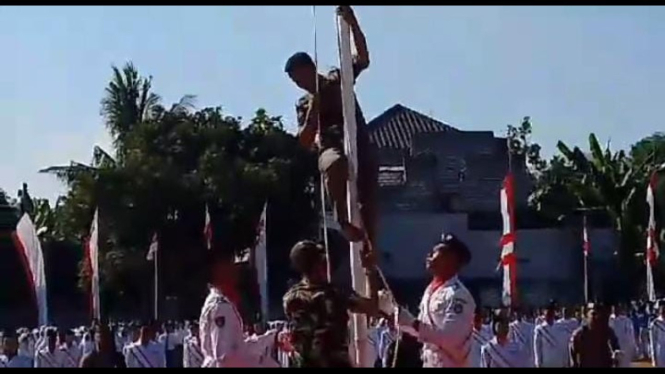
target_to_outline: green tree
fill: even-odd
[[[622,151],[612,152],[609,148],[601,149],[596,136],[592,133],[589,137],[589,144],[590,152],[586,153],[577,147],[572,149],[562,142],[558,142],[558,148],[563,157],[564,163],[572,169],[572,173],[567,173],[565,182],[561,185],[578,200],[578,208],[595,209],[600,209],[610,217],[619,239],[617,251],[617,258],[627,280],[640,276],[636,272],[639,267],[635,256],[638,249],[644,247],[644,228],[646,207],[644,201],[646,185],[651,168],[650,159],[646,159],[641,164],[637,164]],[[635,290],[624,290],[630,294],[624,296],[632,295]]]
[[[181,305],[193,306],[186,314],[196,313],[205,289],[205,248],[202,235],[205,205],[209,206],[214,228],[215,244],[231,251],[239,252],[254,244],[256,224],[265,200],[270,202],[268,232],[271,269],[287,269],[288,249],[298,239],[316,234],[317,213],[313,205],[316,168],[315,157],[299,147],[295,137],[286,132],[280,117],[270,116],[261,108],[244,128],[241,119],[227,115],[218,107],[195,110],[192,96],[186,96],[168,108],[161,106],[157,95],[150,92],[151,79],[141,77],[130,63],[122,72],[115,68],[102,103],[102,112],[114,140],[115,157],[99,148],[94,149],[92,163],[73,162],[64,167],[51,167],[42,171],[56,175],[69,188],[58,209],[58,220],[66,223],[61,236],[84,243],[94,211],[99,208],[100,242],[102,287],[107,309],[119,311],[131,308],[149,313],[152,287],[152,264],[144,260],[153,232],[159,235],[162,296],[177,296]],[[272,274],[283,278],[288,275]]]

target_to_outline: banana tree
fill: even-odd
[[[644,217],[645,206],[644,199],[649,172],[651,158],[647,158],[639,164],[634,164],[631,158],[627,157],[624,151],[614,153],[610,151],[609,146],[603,150],[594,134],[590,134],[589,139],[590,153],[586,154],[578,147],[572,149],[562,142],[557,143],[558,149],[563,156],[567,165],[573,169],[574,173],[567,183],[568,191],[576,197],[581,208],[601,208],[611,218],[615,230],[618,235],[619,243],[617,254],[621,268],[625,271],[627,276],[633,275],[636,268],[635,255],[637,250],[644,247],[643,233],[645,228]]]

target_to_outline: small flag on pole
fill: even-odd
[[[158,240],[157,233],[154,233],[146,257],[147,261],[153,261],[158,251]]]
[[[90,264],[91,276],[91,307],[93,318],[97,319],[101,319],[99,279],[99,253],[98,238],[99,234],[98,229],[98,209],[96,209],[91,226],[89,239],[87,245],[88,243],[87,253],[89,257],[87,262]]]
[[[206,242],[206,246],[208,250],[212,250],[212,236],[213,238],[211,219],[209,212],[208,206],[206,203],[205,212],[205,216],[204,237]]]
[[[656,295],[653,278],[653,268],[657,263],[659,256],[658,239],[656,233],[655,208],[655,197],[654,193],[657,182],[657,175],[655,171],[651,176],[647,191],[647,199],[649,213],[647,237],[646,260],[647,293],[650,301],[656,301]]]
[[[255,243],[253,260],[257,278],[256,281],[259,287],[261,311],[264,321],[267,321],[269,304],[268,301],[268,279],[267,256],[266,225],[267,202],[264,206],[257,228],[257,234]]]

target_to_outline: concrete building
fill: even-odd
[[[473,254],[473,261],[462,274],[466,283],[483,305],[499,305],[502,273],[497,270],[500,253],[501,224],[499,190],[509,167],[506,138],[497,137],[490,131],[463,131],[398,104],[392,107],[368,123],[371,141],[378,149],[380,164],[380,203],[381,209],[379,247],[382,253],[382,268],[396,290],[411,303],[416,302],[428,280],[424,271],[424,260],[432,245],[443,232],[454,233],[468,244]],[[517,225],[518,285],[521,301],[534,306],[541,305],[554,298],[562,302],[580,302],[583,296],[583,267],[580,231],[543,221],[528,208],[528,196],[532,187],[523,159],[513,158],[510,166],[516,183]],[[591,239],[597,249],[593,255],[602,257],[612,250],[612,236],[609,230],[591,230]]]

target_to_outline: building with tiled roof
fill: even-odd
[[[382,188],[382,204],[385,209],[446,212],[498,211],[499,205],[498,196],[502,180],[508,170],[508,156],[505,138],[495,137],[492,131],[464,131],[397,103],[367,124],[371,143],[378,149],[380,169],[379,183]],[[526,203],[529,190],[523,160],[513,160],[513,172],[523,188],[517,187],[520,202]]]
[[[370,140],[380,149],[403,150],[410,151],[414,135],[424,133],[451,132],[459,131],[451,126],[404,106],[400,104],[396,104],[368,123],[368,127],[370,130]]]

